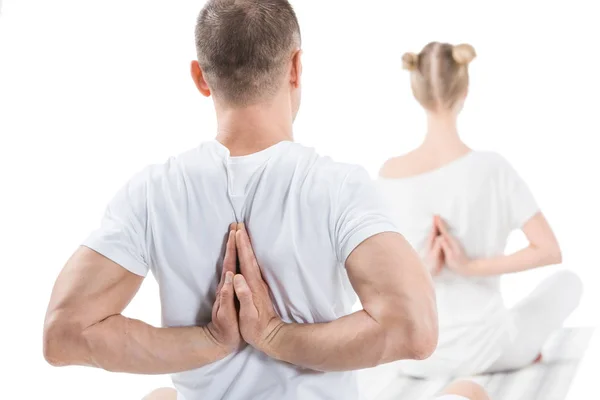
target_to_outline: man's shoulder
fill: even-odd
[[[183,176],[182,172],[186,164],[193,160],[193,154],[198,152],[198,147],[175,156],[168,157],[161,162],[157,162],[149,164],[137,170],[129,179],[126,186],[132,195],[144,192],[147,194],[149,189],[159,187],[165,188],[166,185],[177,182],[180,177]]]
[[[192,169],[196,169],[205,171],[209,170],[211,165],[216,165],[214,156],[213,155],[215,150],[213,143],[209,141],[198,146],[175,155],[166,157],[163,161],[150,164],[143,168],[137,175],[140,179],[144,179],[149,183],[157,183],[167,179],[172,179],[183,174],[187,169],[188,173]]]
[[[273,167],[279,173],[285,170],[289,170],[303,175],[303,181],[312,185],[325,185],[332,188],[339,188],[346,180],[370,180],[370,176],[364,168],[356,164],[337,161],[331,157],[320,153],[315,148],[298,143],[293,142],[282,151]],[[219,148],[215,148],[213,141],[207,141],[194,148],[168,158],[163,162],[148,165],[134,175],[130,182],[133,186],[159,186],[164,188],[176,183],[185,176],[195,175],[197,173],[205,176],[214,172],[220,174],[218,155]]]
[[[293,151],[301,157],[296,157],[299,163],[305,164],[310,177],[315,181],[324,183],[330,186],[338,186],[344,183],[349,178],[358,176],[362,178],[366,177],[370,179],[365,169],[359,165],[350,163],[337,161],[331,157],[320,153],[314,148],[305,146],[294,142]]]

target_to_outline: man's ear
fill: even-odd
[[[208,97],[211,95],[211,91],[206,81],[202,70],[197,60],[193,60],[191,64],[191,75],[194,82],[196,86],[199,91],[203,96]]]
[[[290,82],[294,88],[298,89],[301,85],[302,69],[302,63],[301,59],[302,55],[302,50],[298,49],[294,54],[292,58],[292,65],[290,77]]]

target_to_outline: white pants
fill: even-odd
[[[488,370],[479,373],[490,373],[518,369],[528,366],[539,356],[544,345],[553,332],[561,328],[564,322],[578,305],[582,294],[582,281],[574,274],[567,271],[561,271],[544,280],[533,292],[514,307],[509,310],[517,330],[517,335],[503,353]],[[381,388],[387,386],[401,370],[396,363],[390,363],[372,369],[360,371],[359,378],[361,389],[369,399],[374,399],[380,394]],[[462,396],[448,395],[436,398],[436,400],[464,400]]]
[[[539,357],[543,346],[553,332],[561,328],[565,320],[577,307],[582,296],[583,286],[579,277],[572,272],[562,271],[551,276],[545,280],[527,297],[510,310],[517,329],[517,335],[510,346],[494,364],[486,372],[490,373],[518,369],[522,368],[530,364]]]

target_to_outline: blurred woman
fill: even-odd
[[[467,376],[482,373],[521,368],[540,360],[542,347],[552,332],[559,328],[577,306],[581,297],[582,285],[578,277],[569,272],[559,272],[542,283],[533,293],[512,309],[505,307],[500,291],[500,275],[561,263],[561,252],[554,234],[526,184],[506,160],[497,153],[471,150],[460,138],[457,129],[457,119],[467,96],[469,84],[468,65],[477,56],[472,46],[465,44],[455,46],[438,42],[429,44],[418,54],[408,53],[403,56],[403,65],[410,73],[413,95],[426,111],[428,129],[423,143],[413,152],[388,160],[381,169],[379,184],[408,240],[422,255],[434,278],[440,323],[439,348],[429,360],[416,362],[408,361],[399,363],[404,373],[419,377],[440,375]],[[530,242],[527,247],[513,254],[503,255],[509,233],[520,228]]]

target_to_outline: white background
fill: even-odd
[[[137,399],[156,386],[169,384],[167,377],[133,377],[80,368],[54,369],[44,364],[41,346],[43,318],[53,282],[68,257],[99,221],[107,202],[129,177],[149,163],[159,162],[215,136],[215,123],[211,102],[197,94],[189,77],[189,63],[195,56],[193,34],[195,18],[204,1],[106,0],[5,0],[0,21],[0,254],[2,265],[0,284],[0,371],[4,398],[17,389],[23,398],[102,399]],[[407,152],[419,143],[425,130],[424,114],[410,94],[408,75],[400,69],[403,51],[418,51],[430,40],[473,43],[479,55],[472,65],[472,88],[459,125],[464,138],[474,149],[498,151],[509,159],[529,184],[560,239],[566,267],[578,272],[587,284],[583,304],[567,323],[573,326],[597,325],[599,318],[598,246],[600,157],[598,157],[600,70],[597,48],[600,33],[592,1],[559,2],[402,1],[293,0],[304,32],[304,102],[296,126],[296,139],[338,159],[365,165],[374,175],[387,157]],[[158,325],[160,312],[156,283],[149,278],[126,314]],[[550,268],[505,278],[504,292],[509,305],[524,295],[543,277],[556,269]],[[570,398],[579,399],[594,382],[590,372],[580,374]],[[524,243],[519,235],[510,242],[512,249]]]

